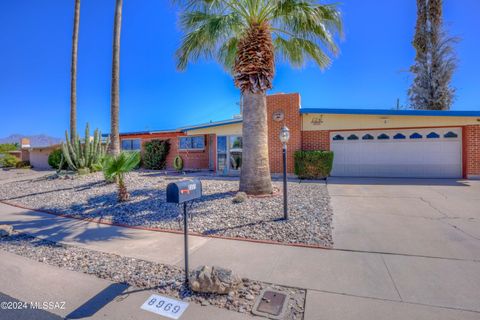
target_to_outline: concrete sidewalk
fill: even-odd
[[[46,312],[68,319],[141,319],[152,320],[161,318],[159,315],[142,310],[140,307],[154,291],[137,289],[123,284],[119,284],[81,273],[55,267],[0,250],[0,291],[4,294],[0,296],[0,301],[11,301],[11,296],[23,302],[56,303],[59,308],[41,311],[29,309],[24,310],[8,311],[0,309],[0,319],[6,319],[7,313],[14,319],[51,319]],[[209,306],[203,307],[195,303],[191,303],[180,319],[189,320],[222,320],[226,319],[239,320],[252,318],[243,314]]]
[[[479,261],[412,256],[408,255],[314,249],[198,237],[190,237],[191,266],[214,264],[231,268],[243,276],[268,282],[307,289],[306,319],[316,320],[321,319],[476,319],[480,319],[480,300],[477,295],[480,290],[480,265]],[[0,204],[0,223],[12,224],[17,230],[51,240],[142,259],[172,264],[183,265],[183,239],[181,235],[123,228],[58,217]]]

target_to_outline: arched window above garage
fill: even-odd
[[[353,134],[352,134],[348,136],[347,139],[348,140],[359,140],[359,137],[357,135]]]
[[[339,141],[344,140],[344,137],[338,134],[334,136],[333,139],[335,141]]]
[[[388,134],[383,133],[381,134],[376,138],[379,140],[387,140],[391,138],[387,135]]]
[[[406,136],[404,134],[398,133],[394,135],[393,139],[397,140],[406,139]]]
[[[447,132],[445,135],[444,133],[444,138],[458,138],[458,135],[455,133],[451,131]]]
[[[430,132],[427,136],[428,139],[436,139],[440,137],[439,134],[438,134],[434,132]]]
[[[374,137],[373,136],[369,134],[365,134],[362,138],[362,140],[374,140]]]
[[[410,139],[422,139],[423,137],[422,135],[416,132],[410,135]]]

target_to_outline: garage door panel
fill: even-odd
[[[345,132],[331,132],[331,148],[334,153],[334,161],[332,176],[393,177],[449,178],[456,178],[461,177],[461,128],[436,129],[414,130],[359,131]],[[345,140],[352,133],[360,137],[369,134],[373,136],[375,140]],[[448,132],[456,133],[456,137],[448,138],[444,136]],[[392,139],[397,134],[404,135],[406,139]],[[333,140],[336,135],[344,136],[344,140]],[[391,138],[385,141],[377,138],[382,135]],[[421,135],[420,139],[413,139],[409,137]],[[430,134],[432,138],[426,138]]]

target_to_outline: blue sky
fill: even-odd
[[[121,58],[121,131],[133,131],[175,128],[179,126],[229,118],[238,111],[239,94],[230,77],[214,61],[201,61],[188,67],[185,72],[176,72],[174,54],[181,37],[177,22],[178,11],[167,0],[124,0]],[[413,60],[414,51],[411,45],[416,15],[415,0],[344,0],[340,5],[344,17],[345,39],[340,43],[341,53],[333,62],[332,67],[323,72],[311,64],[302,69],[294,69],[287,65],[279,64],[272,92],[301,92],[303,107],[354,108],[393,108],[398,97],[403,105],[407,104],[406,93],[412,78],[407,71]],[[74,0],[17,0],[0,2],[0,137],[13,133],[32,134],[44,133],[60,137],[68,126],[70,58]],[[109,131],[111,52],[114,0],[82,0],[80,31],[78,73],[78,125],[81,130],[87,122],[105,132]],[[480,0],[444,0],[444,17],[450,34],[462,37],[457,47],[459,66],[453,81],[458,94],[453,110],[480,110],[480,65],[478,61],[480,20],[477,16],[480,11]]]

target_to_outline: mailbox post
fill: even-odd
[[[187,180],[175,182],[168,184],[166,192],[167,194],[167,202],[170,203],[183,204],[184,235],[184,250],[185,272],[185,284],[188,286],[189,279],[188,278],[189,269],[188,260],[188,227],[187,204],[188,202],[200,198],[202,195],[202,185],[200,181],[196,179],[192,180]]]

